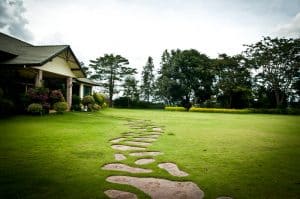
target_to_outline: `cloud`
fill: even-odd
[[[26,12],[26,10],[23,4],[23,0],[1,0],[0,3],[0,31],[2,31],[12,35],[19,38],[23,39],[27,41],[31,41],[33,38],[33,34],[26,28],[26,24],[28,24],[28,23],[27,19],[22,15]]]
[[[276,32],[281,36],[289,37],[298,38],[300,37],[300,11],[295,17],[291,19],[288,23],[281,25],[278,27]]]

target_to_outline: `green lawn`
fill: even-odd
[[[141,198],[146,197],[142,192],[129,186],[111,184],[105,181],[106,176],[117,174],[129,174],[101,170],[101,166],[106,163],[114,162],[114,150],[110,148],[108,140],[119,136],[123,132],[127,132],[129,127],[125,125],[126,119],[149,120],[156,124],[164,126],[166,132],[150,149],[162,151],[164,155],[156,157],[156,162],[144,167],[152,169],[156,172],[149,174],[139,174],[133,176],[153,176],[175,180],[191,180],[197,183],[205,193],[206,198],[214,198],[218,196],[227,195],[236,198],[300,198],[300,116],[249,114],[232,114],[177,112],[137,110],[108,109],[97,113],[67,113],[63,115],[51,115],[42,117],[20,116],[0,121],[0,198],[104,198],[103,191],[111,187],[136,192]],[[191,175],[183,179],[172,177],[166,172],[157,167],[157,162],[173,161],[183,170]],[[131,157],[124,163],[131,164],[137,158]]]

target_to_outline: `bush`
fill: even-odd
[[[50,93],[49,98],[52,105],[56,103],[57,102],[65,102],[65,99],[61,91],[62,90],[52,90]]]
[[[27,93],[27,94],[30,99],[32,103],[42,103],[40,104],[47,102],[49,93],[49,89],[47,88],[40,87],[38,88],[30,88]]]
[[[90,104],[94,104],[95,102],[94,98],[92,97],[94,96],[85,96],[84,98],[83,96],[82,103],[84,106],[88,106]]]
[[[33,103],[29,105],[27,109],[28,112],[32,114],[37,114],[42,115],[43,111],[43,108],[41,104],[37,103]]]
[[[201,112],[218,113],[251,113],[251,110],[247,109],[229,109],[213,108],[201,108],[193,107],[188,111],[193,112]]]
[[[15,110],[15,106],[13,102],[10,100],[2,98],[2,100],[0,97],[0,117],[3,117],[8,116],[13,114]]]
[[[178,106],[174,107],[165,107],[164,109],[168,111],[186,111],[186,108],[182,107],[176,107]]]
[[[100,93],[94,93],[93,96],[96,103],[101,106],[103,105],[104,102],[105,104],[105,99],[106,99],[105,95],[104,95]]]
[[[71,109],[75,111],[80,111],[81,109],[81,100],[79,96],[75,95],[73,95],[72,98],[72,105]]]
[[[55,111],[59,112],[57,113],[62,113],[66,111],[68,108],[68,104],[65,102],[56,102],[53,106]]]

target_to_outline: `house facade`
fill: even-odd
[[[78,60],[69,45],[53,45],[35,46],[33,45],[2,33],[0,33],[0,86],[4,92],[9,94],[11,98],[16,98],[21,93],[25,93],[29,88],[38,87],[45,87],[51,90],[61,89],[70,108],[72,104],[72,95],[76,94],[81,98],[86,95],[91,95],[93,87],[99,85],[87,78]]]

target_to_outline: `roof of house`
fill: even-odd
[[[87,78],[76,78],[76,81],[90,85],[97,86],[102,86],[100,84],[93,81]]]
[[[71,70],[77,71],[77,73],[80,73],[79,77],[86,77],[85,73],[81,69],[80,63],[79,62],[69,45],[59,45],[39,46],[35,46],[26,42],[20,40],[0,32],[0,66],[22,66],[20,67],[26,66],[30,67],[31,66],[41,66],[47,62],[52,60],[55,57],[65,52],[63,58],[67,61],[71,63]]]

